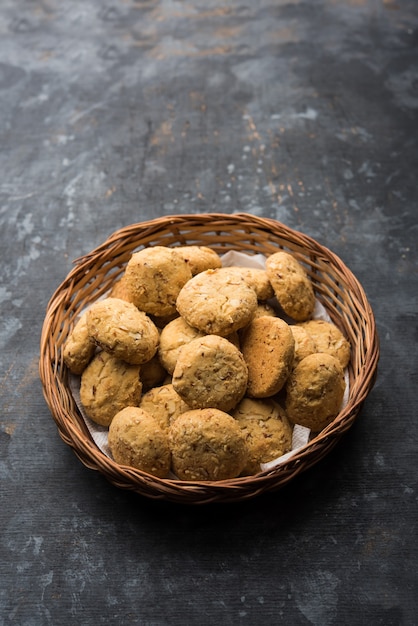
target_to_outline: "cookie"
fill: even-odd
[[[254,319],[243,332],[241,336],[241,350],[248,368],[248,378],[247,395],[256,398],[263,398],[271,396],[279,392],[283,387],[290,372],[294,356],[294,339],[289,326],[282,318],[267,316],[263,316]]]
[[[189,325],[184,318],[178,317],[166,325],[161,332],[158,350],[159,357],[161,362],[168,373],[172,374],[174,370],[180,352],[183,346],[189,344],[194,338],[202,337],[206,334]]]
[[[130,299],[141,311],[160,317],[168,316],[174,314],[176,310],[176,299],[181,289],[192,276],[190,268],[184,259],[173,249],[163,246],[152,246],[133,253],[127,264],[124,277],[124,283]]]
[[[131,301],[129,293],[125,285],[124,274],[122,277],[115,282],[112,287],[109,293],[109,297],[118,298],[129,302]]]
[[[85,312],[79,319],[65,342],[63,350],[63,358],[66,365],[73,374],[80,375],[91,360],[96,350],[96,346],[89,335],[87,324],[87,315]]]
[[[316,351],[320,352],[324,352],[336,357],[344,368],[348,365],[350,358],[350,344],[343,334],[335,324],[322,320],[310,320],[299,325],[312,337],[316,347]]]
[[[127,406],[139,404],[142,391],[142,384],[140,380],[140,369],[138,365],[131,365],[114,357],[103,351],[94,356],[92,360],[81,375],[80,394],[81,403],[87,416],[96,423],[108,427],[116,413]]]
[[[171,456],[167,432],[161,429],[155,420],[148,413],[137,407],[127,407],[115,415],[109,428],[108,443],[114,460],[120,464],[130,466],[163,479],[168,476],[171,464]]]
[[[167,375],[167,372],[161,363],[157,352],[152,359],[141,365],[140,372],[140,377],[142,382],[143,388],[143,392],[150,390],[150,389],[159,385],[164,381]]]
[[[177,299],[177,310],[189,325],[207,334],[217,334],[224,337],[243,327],[249,322],[257,307],[257,297],[255,291],[249,286],[244,278],[228,268],[222,268],[213,270],[207,270],[196,275],[181,289]]]
[[[318,351],[313,338],[301,325],[297,324],[291,324],[290,327],[292,333],[295,341],[295,348],[293,364],[293,368],[305,357]]]
[[[256,293],[258,300],[262,302],[271,299],[274,295],[274,291],[265,269],[259,268],[252,268],[241,266],[231,266],[227,268],[231,272],[235,272],[243,277],[247,283]]]
[[[221,267],[222,263],[220,257],[215,251],[208,247],[202,246],[195,246],[192,245],[188,246],[180,246],[175,248],[175,251],[182,256],[190,268],[192,275],[195,275],[203,271],[210,269],[216,269]]]
[[[260,472],[260,464],[274,460],[291,450],[292,440],[292,428],[284,410],[279,404],[271,399],[252,399],[245,397],[231,414],[238,423],[245,438],[248,450],[248,459],[241,475],[252,475]]]
[[[286,395],[285,408],[288,418],[295,424],[299,424],[308,428],[315,432],[319,432],[329,424],[339,413],[344,395],[345,387],[344,373],[340,363],[336,358],[326,353],[314,353],[304,358],[291,373],[286,384]]]
[[[230,341],[217,335],[207,335],[201,338],[194,339],[182,348],[179,354],[173,374],[172,383],[176,391],[191,408],[204,408],[213,407],[227,412],[236,406],[244,395],[247,386],[248,370],[242,354]]]
[[[266,271],[278,302],[286,315],[296,321],[304,321],[308,319],[312,316],[315,305],[315,296],[312,284],[304,268],[292,255],[283,251],[279,251],[266,258]]]
[[[234,478],[239,476],[246,464],[248,452],[244,437],[238,424],[231,416],[224,412],[213,408],[191,410],[182,414],[171,425],[169,431],[169,438],[172,457],[172,468],[177,477],[182,480],[197,481],[216,481]]]
[[[151,415],[158,423],[161,428],[167,430],[171,423],[181,414],[191,409],[178,394],[175,390],[172,384],[166,384],[151,389],[142,395],[139,407]]]
[[[134,304],[117,298],[108,298],[94,303],[87,312],[87,324],[89,335],[94,342],[105,351],[131,364],[139,364],[149,361],[155,354],[158,346],[159,336],[158,330],[148,316],[143,312],[138,310]]]
[[[256,317],[269,316],[273,317],[277,317],[277,313],[274,308],[274,307],[269,304],[270,303],[260,301],[257,306],[252,319],[255,319]]]

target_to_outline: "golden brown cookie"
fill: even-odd
[[[202,337],[206,334],[189,325],[184,318],[178,317],[166,325],[161,332],[158,352],[161,362],[169,374],[173,373],[179,354],[183,346],[189,344],[194,338]]]
[[[241,266],[229,266],[228,269],[231,272],[235,272],[243,277],[247,283],[256,293],[258,300],[262,302],[271,299],[274,295],[274,291],[267,274],[266,270],[261,268],[252,268]]]
[[[177,310],[189,325],[207,334],[217,334],[225,337],[246,325],[252,317],[257,307],[257,297],[255,292],[247,283],[243,277],[227,268],[221,268],[202,272],[193,277],[181,290],[177,299]]]
[[[242,334],[241,339],[241,349],[248,368],[248,380],[247,395],[256,398],[263,398],[271,396],[279,392],[282,388],[290,372],[294,356],[294,339],[289,326],[285,321],[277,317],[265,316],[256,318],[249,324]]]
[[[272,399],[258,399],[244,398],[232,413],[240,426],[249,451],[248,460],[241,475],[251,475],[260,472],[260,464],[274,460],[291,450],[292,440],[292,428],[282,407]]]
[[[171,464],[171,457],[167,432],[162,430],[154,419],[148,413],[137,407],[127,407],[115,415],[109,428],[108,443],[114,460],[120,464],[130,466],[163,479],[168,476]]]
[[[125,284],[124,275],[117,280],[114,284],[109,293],[109,297],[118,298],[129,302],[131,301],[130,296],[126,288]]]
[[[83,372],[81,376],[80,397],[81,402],[87,416],[99,425],[109,426],[115,414],[123,408],[127,406],[139,404],[142,391],[142,384],[139,377],[139,365],[130,365],[103,351],[95,355],[95,356]]]
[[[89,336],[87,324],[87,316],[85,312],[79,319],[64,344],[63,353],[64,362],[72,373],[76,375],[80,375],[91,360],[96,350],[96,346]]]
[[[189,246],[180,246],[175,248],[176,252],[180,254],[187,263],[193,275],[197,274],[208,269],[213,269],[220,268],[222,265],[220,257],[215,251],[208,247],[202,246],[195,246],[191,245]]]
[[[348,365],[350,358],[350,344],[336,325],[331,322],[320,320],[310,320],[299,325],[311,336],[316,346],[316,351],[320,352],[324,352],[336,357],[344,368]]]
[[[312,336],[310,336],[306,330],[299,324],[291,324],[290,326],[295,342],[295,351],[293,363],[293,368],[304,358],[309,355],[317,351],[315,343]]]
[[[87,312],[87,324],[89,335],[97,345],[114,356],[132,364],[140,364],[150,360],[156,352],[158,346],[159,334],[157,329],[149,317],[143,312],[138,310],[134,304],[117,298],[108,298],[94,303]]]
[[[169,434],[173,471],[179,479],[193,481],[215,481],[229,479],[239,476],[246,464],[248,452],[242,432],[238,424],[231,416],[224,412],[213,408],[191,410],[182,414],[170,425]]]
[[[340,363],[335,357],[325,353],[315,353],[304,358],[291,373],[286,385],[286,399],[285,408],[288,418],[295,424],[299,424],[308,428],[317,433],[327,426],[339,413],[344,395],[345,387],[344,373]]]
[[[269,303],[265,302],[259,302],[252,319],[255,319],[256,317],[269,316],[273,317],[277,317],[277,313],[273,307]]]
[[[178,294],[183,286],[192,276],[190,268],[184,259],[173,249],[163,246],[153,246],[141,250],[133,254],[128,262],[125,272],[124,279],[125,287],[132,302],[141,310],[151,315],[162,317],[174,314],[176,310],[176,301]]]
[[[140,377],[142,382],[143,388],[143,392],[150,390],[152,388],[162,384],[166,377],[167,373],[165,369],[161,363],[157,352],[152,359],[141,365],[140,372]]]
[[[206,408],[211,407],[226,411],[234,408],[244,395],[247,385],[248,373],[247,366],[241,353],[229,340],[216,335],[207,335],[201,338],[196,338],[183,347],[179,355],[173,374],[172,383],[176,391],[191,408]]]
[[[303,266],[290,254],[283,251],[279,251],[266,258],[266,271],[275,293],[277,299],[285,314],[296,321],[304,321],[308,319],[312,316],[315,305],[315,296],[312,284]]]
[[[191,409],[178,394],[175,390],[172,384],[165,384],[151,389],[142,396],[139,406],[153,417],[158,423],[161,428],[167,429],[174,420],[181,414]]]

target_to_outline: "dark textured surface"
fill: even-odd
[[[190,2],[114,0],[2,0],[0,7],[0,222],[1,233],[0,324],[1,405],[0,432],[0,626],[131,624],[162,626],[193,624],[410,625],[418,623],[417,472],[417,336],[418,6],[414,0],[359,0]],[[244,211],[277,219],[316,238],[341,256],[363,284],[376,315],[381,341],[380,375],[354,428],[325,460],[278,493],[231,506],[190,508],[150,501],[111,487],[101,475],[85,469],[60,439],[43,399],[37,371],[40,333],[47,300],[71,268],[71,260],[97,246],[113,231],[132,222],[172,213]]]

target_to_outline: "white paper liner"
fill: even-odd
[[[80,377],[69,373],[69,386],[75,402],[85,422],[91,436],[98,448],[107,456],[112,458],[108,443],[108,428],[97,424],[90,419],[86,414],[80,399]],[[289,452],[275,459],[260,465],[261,471],[266,471],[271,470],[283,463],[293,456],[297,451],[308,443],[311,431],[307,428],[297,424],[294,427],[292,435],[292,447]],[[266,258],[263,254],[249,255],[245,253],[230,251],[221,256],[223,267],[238,266],[257,268],[264,268]],[[316,300],[313,319],[321,319],[327,321],[332,321],[326,310],[320,302]],[[348,372],[346,369],[345,374],[346,386],[341,409],[345,407],[347,403],[349,394],[349,381]]]

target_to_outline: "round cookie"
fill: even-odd
[[[140,372],[140,377],[142,382],[143,388],[143,392],[147,391],[163,383],[167,375],[167,372],[161,363],[157,352],[152,359],[141,365]]]
[[[176,310],[176,299],[181,289],[192,276],[190,268],[184,259],[173,249],[163,246],[155,246],[142,249],[138,252],[133,253],[125,269],[124,282],[131,301],[141,310],[151,315],[162,317],[174,314]]]
[[[178,317],[166,325],[161,332],[158,352],[160,360],[168,373],[172,374],[174,370],[179,354],[183,346],[189,344],[194,338],[202,337],[206,334],[189,325],[184,318]]]
[[[178,317],[162,329],[158,351],[159,357],[161,362],[169,374],[173,373],[180,351],[184,345],[186,345],[193,339],[206,336],[206,334],[190,326],[182,317]],[[238,333],[236,331],[226,338],[234,344],[240,350],[240,343]]]
[[[159,330],[161,330],[169,323],[175,319],[179,318],[179,314],[176,310],[175,312],[169,315],[165,316],[160,316],[150,315],[150,317]]]
[[[213,270],[207,270],[196,275],[181,289],[177,299],[177,310],[189,325],[207,334],[216,334],[224,337],[245,326],[251,319],[257,307],[257,297],[255,291],[249,286],[244,278],[228,268],[222,268]]]
[[[231,414],[237,421],[245,438],[249,453],[247,462],[241,475],[252,475],[260,472],[260,464],[274,460],[291,450],[292,440],[292,428],[282,407],[276,402],[271,399],[258,399],[244,398]]]
[[[315,432],[319,432],[329,424],[339,413],[344,395],[345,387],[344,373],[340,363],[336,358],[326,353],[314,353],[304,358],[291,373],[286,384],[286,395],[285,408],[288,418],[295,424],[299,424],[308,428]]]
[[[127,406],[139,404],[142,391],[142,384],[139,377],[140,369],[138,365],[131,365],[114,357],[103,351],[94,356],[92,360],[81,375],[80,396],[81,403],[87,416],[96,423],[108,427],[116,413]]]
[[[117,298],[109,298],[94,303],[87,312],[87,324],[89,334],[93,341],[104,350],[118,358],[132,364],[140,364],[150,360],[156,352],[158,346],[159,334],[157,329],[149,317],[143,312],[138,310],[134,304]]]
[[[212,407],[224,411],[228,411],[235,407],[245,394],[248,377],[248,370],[242,354],[230,341],[217,335],[207,335],[201,338],[196,338],[183,347],[179,355],[173,374],[172,383],[175,390],[191,408],[207,408]]]
[[[125,284],[124,275],[117,280],[114,284],[109,293],[109,297],[118,298],[130,302],[131,300]]]
[[[186,262],[190,268],[193,276],[208,269],[216,269],[221,267],[222,263],[220,257],[215,251],[208,247],[202,246],[195,246],[192,245],[188,246],[180,246],[175,248],[176,252],[180,254]]]
[[[255,319],[256,317],[269,316],[273,317],[277,317],[277,314],[274,308],[269,303],[260,301],[258,304],[252,319]]]
[[[117,463],[130,466],[163,479],[168,476],[171,464],[171,456],[167,432],[163,431],[151,416],[138,407],[127,407],[115,415],[109,428],[108,441],[113,458]]]
[[[181,414],[191,409],[178,394],[171,383],[151,389],[143,395],[138,406],[151,415],[158,423],[161,428],[167,430],[172,422]]]
[[[324,352],[336,357],[344,368],[348,365],[350,358],[350,344],[336,325],[331,322],[320,320],[310,320],[303,323],[299,324],[312,338],[315,343],[317,352]]]
[[[318,351],[312,336],[310,336],[306,330],[302,326],[298,324],[291,324],[290,327],[292,333],[295,341],[295,350],[293,364],[293,368],[305,357]]]
[[[266,271],[275,294],[278,301],[285,314],[296,321],[304,321],[308,319],[312,316],[315,305],[315,296],[312,284],[306,272],[301,264],[290,254],[283,251],[279,251],[266,258]]]
[[[252,268],[241,266],[229,266],[228,268],[231,272],[235,272],[243,277],[247,283],[256,293],[258,300],[262,302],[271,299],[274,295],[274,291],[267,274],[266,270],[261,268]]]
[[[73,374],[80,375],[91,360],[96,350],[96,345],[90,338],[87,325],[87,315],[85,312],[79,319],[65,342],[63,350],[63,358],[66,365]]]
[[[254,319],[247,327],[242,334],[241,341],[241,349],[248,368],[248,378],[247,395],[256,398],[263,398],[271,396],[279,392],[283,387],[291,369],[294,356],[294,339],[289,326],[282,318],[267,316],[262,316]]]
[[[191,410],[179,416],[171,425],[169,431],[169,438],[172,457],[172,468],[177,477],[182,480],[197,481],[215,481],[229,479],[239,476],[246,464],[248,452],[244,437],[238,424],[231,416],[224,412],[213,408]]]

